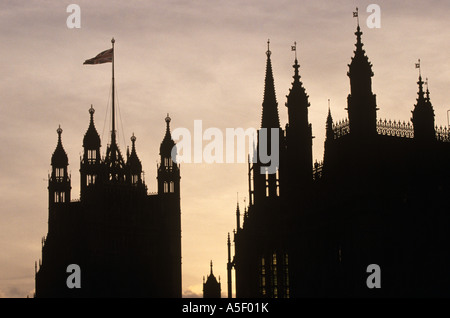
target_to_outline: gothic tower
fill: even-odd
[[[413,124],[414,128],[414,136],[415,140],[420,141],[429,141],[435,139],[435,127],[434,112],[433,107],[430,101],[428,86],[426,93],[426,98],[424,95],[423,86],[424,82],[422,80],[421,74],[419,74],[419,80],[417,83],[419,87],[417,102],[414,107],[411,120]]]
[[[127,179],[130,184],[138,188],[145,189],[145,186],[142,179],[142,175],[143,171],[142,168],[142,164],[137,154],[136,149],[135,142],[136,144],[136,138],[133,133],[132,137],[130,139],[132,143],[132,148],[131,153],[127,153],[127,175],[128,173]]]
[[[160,164],[158,168],[158,194],[163,194],[172,193],[178,197],[180,196],[180,176],[179,165],[173,159],[172,153],[176,156],[176,145],[171,136],[170,129],[170,123],[171,119],[167,113],[166,122],[166,132],[162,142],[160,146]]]
[[[372,92],[372,82],[371,78],[373,77],[372,66],[365,54],[365,52],[361,38],[362,33],[358,22],[356,35],[357,39],[355,54],[349,66],[349,70],[347,74],[350,79],[351,92],[348,96],[348,116],[350,128],[350,132],[355,138],[364,139],[365,137],[374,136],[377,134],[376,125],[376,111],[378,110],[376,104],[376,96]]]
[[[282,198],[287,196],[285,180],[286,165],[284,161],[286,148],[285,135],[280,125],[271,60],[271,52],[268,46],[266,66],[264,94],[262,106],[262,118],[256,146],[256,154],[251,165],[249,163],[249,187],[250,203],[248,211],[244,210],[244,220],[242,229],[240,225],[240,210],[236,211],[238,229],[234,232],[235,252],[234,260],[229,259],[228,268],[228,276],[230,277],[230,268],[234,265],[236,276],[236,298],[257,296],[261,297],[289,297],[288,260],[288,248],[286,242],[287,214],[284,210],[287,202]],[[294,121],[294,128],[301,125],[296,123],[297,117]],[[293,105],[293,114],[297,114]],[[251,268],[259,268],[252,272]]]
[[[221,289],[220,276],[219,278],[219,282],[216,278],[213,273],[213,265],[211,260],[210,265],[210,274],[207,276],[206,283],[204,277],[203,280],[203,298],[221,298]]]
[[[284,146],[284,133],[280,126],[278,110],[271,59],[271,52],[269,46],[270,42],[268,40],[268,49],[266,53],[267,58],[266,65],[265,83],[262,107],[261,128],[258,132],[258,139],[253,160],[253,163],[249,177],[253,177],[253,189],[250,187],[250,204],[258,201],[261,203],[267,199],[264,198],[275,198],[280,196],[280,165],[282,161],[282,150]],[[267,156],[270,156],[270,161]]]
[[[326,121],[326,132],[325,136],[326,136],[324,144],[323,168],[324,170],[328,168],[330,164],[332,164],[329,159],[329,154],[331,150],[330,147],[333,147],[334,136],[333,125],[333,118],[332,118],[330,106],[328,108],[328,113]]]
[[[287,174],[288,182],[287,189],[300,195],[304,194],[311,189],[312,175],[312,130],[311,125],[308,120],[308,108],[310,104],[308,100],[308,96],[300,80],[298,59],[296,55],[294,66],[294,80],[285,104],[288,110],[288,117],[289,123],[286,128],[287,162]]]
[[[167,264],[167,268],[171,275],[167,277],[168,286],[172,286],[168,293],[177,297],[181,297],[181,220],[180,197],[180,165],[176,163],[177,150],[176,145],[171,136],[170,127],[171,118],[168,113],[165,119],[166,125],[166,132],[160,147],[160,162],[157,173],[158,187],[158,194],[161,198],[160,202],[162,214],[160,227],[162,234],[161,242],[162,250],[168,251],[163,258],[158,260],[163,264]]]
[[[63,131],[60,126],[57,130],[58,136],[58,140],[56,148],[51,158],[52,171],[48,181],[49,203],[49,232],[52,231],[57,230],[57,222],[54,221],[58,218],[58,212],[66,206],[70,201],[71,197],[71,178],[68,173],[68,157],[63,147],[61,136]]]
[[[101,158],[100,154],[101,140],[94,123],[94,116],[95,110],[91,104],[91,108],[89,109],[90,119],[89,127],[88,128],[83,139],[83,156],[80,163],[80,196],[83,200],[87,194],[101,182],[102,175],[101,174]]]

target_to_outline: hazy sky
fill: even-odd
[[[34,290],[34,264],[41,256],[41,238],[47,234],[48,203],[47,182],[51,156],[56,146],[58,124],[63,128],[63,145],[68,155],[72,180],[72,199],[79,198],[79,160],[82,149],[82,140],[89,123],[89,106],[94,105],[96,126],[102,138],[102,155],[108,142],[109,128],[107,113],[111,81],[111,64],[82,66],[83,61],[111,47],[110,39],[115,38],[116,84],[120,111],[119,138],[122,151],[131,143],[129,138],[134,131],[138,155],[142,161],[149,192],[156,192],[156,169],[160,143],[164,135],[166,113],[170,113],[172,129],[182,126],[193,131],[194,120],[202,119],[204,128],[216,127],[221,129],[259,127],[264,84],[267,38],[271,41],[272,60],[281,124],[286,124],[286,98],[292,81],[294,56],[290,46],[296,41],[302,81],[310,98],[309,114],[314,136],[314,160],[322,160],[328,98],[334,120],[346,118],[346,98],[349,92],[348,67],[354,50],[356,22],[351,13],[359,6],[364,47],[374,69],[373,90],[377,95],[378,117],[408,121],[417,95],[417,71],[413,65],[420,57],[423,77],[429,77],[429,87],[438,125],[447,125],[448,93],[450,70],[450,42],[450,1],[297,1],[228,0],[170,1],[50,1],[0,0],[0,240],[0,297],[32,297]],[[226,296],[227,233],[235,228],[236,193],[242,209],[248,196],[247,164],[182,164],[181,171],[183,290],[185,296],[202,295],[202,277],[208,274],[210,260],[214,261],[214,273],[221,276],[222,292]],[[66,7],[73,2],[81,7],[81,29],[68,29]],[[381,28],[368,29],[366,8],[373,2],[381,7]]]

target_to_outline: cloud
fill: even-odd
[[[189,289],[184,290],[182,296],[184,298],[203,298],[203,294],[197,293],[188,288]]]

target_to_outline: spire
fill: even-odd
[[[418,93],[417,103],[420,104],[425,102],[424,92],[423,89],[423,85],[424,83],[422,79],[421,75],[419,75],[419,81],[417,82],[418,86]]]
[[[83,147],[85,148],[92,149],[96,149],[100,148],[101,144],[100,137],[96,129],[94,122],[94,116],[95,110],[91,103],[91,106],[89,110],[90,118],[90,123],[88,128],[83,139]]]
[[[298,43],[294,42],[294,46],[291,47],[291,50],[295,52],[295,64],[293,66],[295,70],[295,74],[293,78],[294,78],[294,82],[299,82],[300,77],[299,74],[298,70],[300,66],[298,65],[297,54],[297,44]]]
[[[355,45],[356,49],[354,52],[354,56],[352,59],[351,64],[348,65],[349,69],[348,76],[350,77],[355,75],[358,76],[364,76],[371,77],[374,75],[372,71],[372,65],[369,61],[368,57],[365,55],[365,51],[363,48],[364,44],[362,42],[362,37],[361,39],[362,33],[358,21],[357,30],[355,33],[357,41]]]
[[[207,276],[206,283],[204,280],[203,289],[203,297],[206,298],[219,298],[221,297],[221,293],[220,278],[219,279],[219,283],[213,274],[212,267],[212,260],[210,263],[210,275]]]
[[[374,136],[377,134],[376,125],[377,112],[376,97],[372,91],[372,78],[374,75],[372,71],[372,65],[366,55],[361,38],[362,34],[358,19],[357,23],[355,51],[350,64],[348,64],[349,70],[347,74],[350,80],[350,93],[347,100],[348,106],[347,108],[348,114],[350,133],[354,136],[358,136],[359,140],[362,140],[369,136]],[[354,17],[358,17],[358,9],[353,13]]]
[[[276,99],[275,87],[274,82],[272,67],[271,61],[270,40],[267,41],[268,47],[266,53],[267,57],[266,70],[265,80],[264,97],[262,105],[262,119],[261,128],[280,128],[279,116],[278,111],[278,105]]]
[[[240,215],[239,202],[237,201],[236,213],[237,231],[241,230],[240,229]]]
[[[357,18],[357,30],[355,33],[357,41],[355,45],[356,49],[354,52],[354,56],[352,59],[351,64],[349,64],[349,70],[348,75],[350,78],[357,77],[356,80],[365,77],[371,77],[374,75],[372,71],[372,65],[369,61],[367,56],[365,54],[365,50],[363,49],[363,45],[361,37],[363,33],[361,30],[359,23],[359,19],[358,8],[356,8],[356,12],[353,12],[353,16]]]
[[[430,94],[428,86],[428,79],[426,79],[426,94],[424,91],[423,85],[424,83],[422,79],[420,65],[420,58],[417,64],[416,62],[416,68],[419,68],[418,92],[418,96],[412,112],[412,116],[411,121],[413,122],[414,130],[414,138],[420,140],[431,140],[435,138],[435,131],[434,110],[430,100]]]
[[[62,140],[61,136],[63,131],[59,124],[58,130],[57,128],[58,140],[57,145],[55,150],[51,158],[51,165],[57,167],[64,167],[68,165],[68,157],[64,149],[62,144]]]
[[[175,146],[175,142],[173,140],[171,136],[170,128],[170,124],[171,118],[170,119],[168,112],[167,115],[165,119],[166,125],[166,130],[165,135],[162,142],[160,146],[160,155],[165,157],[167,158],[171,157],[172,148]]]
[[[294,69],[294,74],[293,79],[294,77],[294,82],[292,83],[293,87],[293,89],[297,87],[301,87],[302,85],[301,81],[300,83],[300,78],[299,71],[300,65],[298,64],[297,53],[297,44],[298,43],[294,42],[294,46],[292,46],[292,50],[295,51],[295,59],[293,67]],[[304,89],[303,90],[304,92]]]
[[[326,123],[326,140],[330,140],[334,139],[333,125],[333,121],[330,108],[330,101],[328,98],[328,113]]]
[[[142,165],[137,155],[136,150],[135,144],[136,140],[134,133],[133,133],[131,138],[130,139],[132,143],[132,149],[128,159],[127,164],[130,168],[132,174],[135,175],[140,175],[142,171]]]
[[[228,232],[227,236],[227,240],[228,254],[228,263],[231,263],[231,253],[230,249],[231,245],[230,237],[230,233]]]
[[[297,59],[297,53],[295,53],[295,59],[293,67],[294,69],[294,74],[293,78],[292,87],[287,98],[287,102],[284,106],[288,107],[289,122],[289,126],[292,127],[297,125],[301,125],[305,127],[308,125],[308,121],[306,109],[310,106],[308,99],[309,97],[306,92],[305,88],[300,80],[299,70],[300,66]],[[293,47],[292,45],[292,50],[296,52],[297,50],[297,45],[295,41]],[[303,118],[303,124],[297,123],[300,118]],[[295,107],[297,110],[293,112],[292,111]],[[298,113],[299,110],[302,113]]]

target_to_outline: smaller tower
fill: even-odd
[[[286,129],[287,157],[287,173],[285,173],[288,181],[287,191],[309,198],[308,193],[311,187],[312,177],[312,138],[312,127],[308,119],[308,109],[310,105],[306,91],[300,79],[299,70],[300,66],[297,57],[296,53],[293,67],[294,71],[292,86],[287,96],[287,101],[285,105],[288,110],[288,114],[289,124]],[[296,43],[294,43],[293,50],[297,53]]]
[[[372,78],[374,75],[372,71],[372,65],[366,55],[361,38],[362,33],[358,22],[356,34],[357,38],[356,49],[354,52],[354,57],[349,65],[349,70],[347,74],[350,80],[350,87],[351,91],[348,97],[348,116],[350,128],[350,133],[363,141],[370,136],[374,136],[377,134],[376,125],[377,112],[376,99],[376,95],[372,93]]]
[[[94,122],[94,116],[95,110],[92,105],[89,110],[90,118],[89,126],[83,139],[83,156],[80,163],[80,187],[81,199],[86,198],[86,193],[95,187],[99,183],[102,173],[100,152],[101,142],[100,137],[96,129]]]
[[[240,215],[239,202],[237,202],[236,213],[236,231],[239,232],[241,228],[240,225]]]
[[[135,141],[136,143],[136,138],[133,133],[132,137],[130,139],[132,143],[132,148],[131,153],[127,158],[128,178],[129,182],[134,186],[139,187],[143,186],[142,175],[142,165],[140,160],[137,155],[136,150]]]
[[[414,139],[420,142],[424,141],[435,140],[435,127],[434,112],[433,107],[430,101],[428,86],[428,83],[427,86],[426,98],[423,88],[423,83],[420,68],[420,59],[418,64],[419,68],[419,80],[417,83],[419,87],[418,96],[417,101],[412,112],[412,116],[411,120],[413,124],[414,128]]]
[[[326,138],[324,143],[324,147],[323,166],[324,171],[328,170],[327,173],[329,170],[329,166],[333,164],[333,160],[330,158],[332,151],[333,153],[332,149],[334,144],[334,140],[333,119],[331,113],[330,105],[330,101],[328,100],[329,105],[328,106],[328,113],[326,121]]]
[[[333,122],[332,116],[331,113],[330,106],[328,106],[328,113],[326,123],[326,141],[330,141],[334,139]]]
[[[276,97],[273,73],[271,60],[270,41],[268,41],[266,55],[267,57],[263,100],[262,107],[261,128],[258,132],[258,141],[256,147],[257,161],[255,155],[251,168],[253,179],[253,190],[250,191],[250,202],[260,204],[266,200],[272,200],[280,196],[280,165],[283,155],[281,151],[284,145],[284,131],[281,129],[278,111],[278,105]],[[270,161],[266,163],[261,160],[263,155],[269,155],[269,152],[271,157]],[[272,139],[278,143],[273,145]]]
[[[227,282],[228,298],[232,298],[232,270],[233,264],[231,260],[231,248],[230,233],[228,233],[227,242],[228,259],[227,266]]]
[[[216,278],[213,273],[213,265],[211,260],[210,265],[210,274],[211,275],[207,276],[206,283],[204,280],[203,287],[203,298],[221,298],[221,289],[220,276],[219,278],[219,282]]]
[[[56,148],[51,158],[52,171],[48,181],[49,201],[49,233],[51,233],[56,222],[54,222],[57,213],[62,205],[66,205],[71,200],[71,179],[68,173],[68,157],[63,147],[61,135],[63,131],[60,126],[57,130],[58,140]]]
[[[171,119],[168,113],[165,119],[166,123],[166,132],[163,140],[160,146],[160,163],[158,169],[158,194],[164,194],[173,193],[178,196],[180,196],[180,171],[179,166],[176,162],[176,156],[177,152],[176,145],[171,136],[170,127],[170,123]]]

